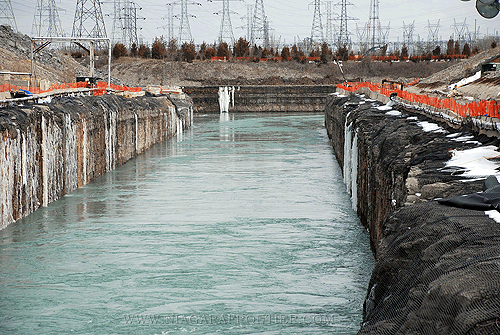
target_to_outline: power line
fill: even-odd
[[[64,34],[55,0],[45,0],[46,2],[44,4],[44,0],[38,0],[37,3],[37,8],[36,6],[31,32],[33,36],[46,37],[64,37]]]
[[[12,7],[12,4],[10,0],[1,0],[0,3],[0,23],[10,25],[15,32],[17,32],[18,31],[16,22]]]

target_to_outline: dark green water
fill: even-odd
[[[148,152],[0,232],[0,334],[356,334],[361,321],[362,305],[373,264],[367,235],[353,212],[324,128],[322,115],[231,115],[229,119],[207,116],[195,118],[195,126],[180,137],[157,145]]]

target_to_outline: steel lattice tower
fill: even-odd
[[[340,26],[338,40],[338,47],[347,46],[351,45],[350,37],[350,33],[348,30],[348,20],[356,20],[356,19],[348,16],[347,13],[347,6],[350,5],[354,5],[346,0],[340,0],[342,1],[337,4],[341,6],[341,11],[338,19],[336,19],[340,21]]]
[[[64,33],[62,27],[55,0],[44,0],[37,0],[37,6],[35,12],[33,21],[31,34],[34,36],[47,37],[63,37]]]
[[[167,4],[168,8],[167,21],[168,41],[168,42],[174,39],[174,28],[173,17],[174,19],[173,10],[173,3],[169,3],[171,4]]]
[[[125,43],[129,48],[134,44],[138,47],[137,26],[137,8],[135,2],[127,2],[122,9],[123,27],[123,38],[126,43]]]
[[[414,42],[413,39],[413,35],[415,24],[414,20],[412,24],[406,25],[403,20],[403,43],[407,48],[409,52],[413,50],[413,46]]]
[[[247,34],[246,38],[249,42],[251,40],[252,32],[252,23],[253,19],[252,10],[253,10],[252,5],[247,5],[247,17],[246,15],[247,23]]]
[[[105,38],[107,37],[103,16],[100,3],[98,0],[77,0],[77,2],[72,33],[72,37],[82,37]]]
[[[266,22],[268,21],[265,15],[264,6],[263,0],[256,0],[254,8],[253,17],[251,39],[251,45],[257,45],[257,44],[262,46],[267,47],[268,43],[268,35],[267,30],[268,30]]]
[[[330,47],[335,44],[335,37],[333,21],[332,10],[332,1],[327,1],[326,4],[327,13],[326,28],[325,40]]]
[[[379,15],[379,0],[371,0],[370,5],[370,14],[368,28],[368,32],[369,44],[372,48],[378,46],[382,45],[382,35],[380,22]]]
[[[431,24],[429,20],[428,21],[428,26],[427,26],[429,34],[428,37],[428,42],[429,48],[433,48],[439,45],[439,36],[440,20],[438,20],[437,24]]]
[[[470,34],[468,25],[465,18],[464,21],[462,24],[457,24],[456,20],[454,18],[454,23],[452,26],[454,29],[454,35],[455,41],[457,41],[463,44],[470,41]]]
[[[16,32],[18,31],[16,22],[12,7],[11,1],[9,0],[0,0],[0,24],[6,24],[12,27],[12,29]]]
[[[229,9],[229,4],[230,0],[217,0],[219,1],[223,1],[223,6],[222,17],[219,35],[219,42],[225,41],[226,42],[232,44],[230,45],[234,45],[234,36],[230,16],[231,13]],[[210,0],[213,1],[218,1],[216,0]],[[221,14],[219,13],[221,12],[217,13],[215,14]]]
[[[126,42],[124,34],[123,23],[122,8],[121,1],[119,0],[114,0],[114,15],[113,19],[112,40],[113,44],[119,43],[126,44]]]
[[[193,40],[192,38],[188,15],[187,4],[187,0],[181,0],[181,14],[179,32],[179,42],[178,40],[179,45],[181,45],[186,42],[189,43]]]
[[[315,0],[314,3],[314,13],[311,32],[311,43],[317,42],[322,43],[324,42],[324,37],[322,21],[321,8],[321,0]]]

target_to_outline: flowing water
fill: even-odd
[[[156,146],[143,155],[0,231],[0,334],[7,334],[296,334],[355,334],[359,328],[366,289],[374,262],[369,247],[368,236],[354,213],[324,128],[322,115],[227,115],[202,116],[195,118],[195,126],[177,137]]]

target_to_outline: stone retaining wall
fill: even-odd
[[[462,150],[478,146],[472,141],[455,141],[448,133],[466,133],[472,129],[455,129],[442,122],[443,131],[437,132],[425,131],[421,124],[431,120],[410,109],[390,110],[389,106],[381,107],[381,103],[361,95],[331,95],[326,103],[325,122],[337,159],[343,170],[344,178],[354,206],[363,224],[369,229],[371,246],[376,259],[376,264],[368,289],[363,311],[363,324],[358,334],[500,334],[500,283],[497,279],[500,275],[500,224],[489,218],[485,212],[442,206],[433,199],[472,193],[482,190],[483,180],[463,182],[465,178],[442,168],[451,157],[450,149]],[[474,141],[498,146],[498,139],[475,135]]]
[[[0,108],[0,229],[17,220],[31,213],[41,206],[46,206],[53,201],[137,156],[141,154],[155,144],[171,137],[192,124],[192,104],[188,99],[184,102],[176,102],[177,107],[165,97],[129,99],[112,95],[107,95],[100,97],[58,98],[48,105],[40,104],[27,104],[21,107]]]
[[[255,112],[259,113],[264,112],[323,112],[327,95],[335,91],[335,86],[327,85],[278,85],[274,86],[268,85],[253,85],[249,86],[235,86],[234,103],[234,107],[230,107],[229,112],[233,113],[246,112],[251,113]],[[185,87],[184,90],[193,100],[195,113],[220,113],[219,109],[218,96],[219,86],[208,86],[206,87]]]

